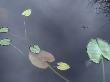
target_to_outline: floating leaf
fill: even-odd
[[[67,63],[61,62],[57,63],[57,66],[58,64],[57,69],[61,70],[64,71],[62,70],[66,70],[70,69],[70,67]]]
[[[102,54],[100,49],[97,43],[96,39],[91,39],[87,46],[87,52],[90,59],[92,61],[96,63],[99,63],[102,57],[102,55],[100,54]]]
[[[99,45],[99,47],[102,52],[103,57],[107,59],[108,60],[110,60],[110,45],[105,41],[98,38],[97,40]]]
[[[4,27],[0,26],[0,33],[7,33],[9,29],[6,27]]]
[[[48,62],[49,63],[50,63],[54,61],[55,61],[55,60],[54,56],[50,53],[45,51],[41,51],[41,52],[37,54],[33,53],[30,52],[29,55],[29,59],[34,66],[41,69],[47,69],[49,66]]]
[[[35,46],[30,47],[30,51],[33,53],[37,53],[36,54],[40,52],[40,49],[38,45],[33,45]]]
[[[50,53],[46,51],[41,51],[38,56],[38,58],[44,62],[54,62],[55,61],[55,57]]]
[[[5,46],[10,45],[11,40],[9,39],[3,39],[1,40],[0,41],[0,45]]]
[[[105,41],[101,39],[97,38],[98,39],[91,39],[87,46],[87,52],[90,59],[92,61],[95,63],[99,63],[101,61],[102,57],[106,58],[106,59],[110,60],[110,48],[109,44]]]
[[[24,16],[30,16],[31,14],[31,9],[28,9],[22,12],[23,17]]]

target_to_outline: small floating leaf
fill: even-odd
[[[0,26],[0,33],[7,33],[8,32],[8,28],[6,27],[4,27]]]
[[[92,61],[95,63],[100,63],[100,62],[102,58],[103,57],[109,60],[110,60],[110,48],[109,44],[105,41],[101,39],[97,38],[98,39],[91,39],[87,46],[87,52],[90,59]]]
[[[28,9],[22,12],[23,17],[24,16],[30,16],[31,14],[31,9]]]
[[[10,45],[11,40],[9,39],[3,39],[1,40],[0,41],[0,45],[5,46]]]
[[[50,63],[54,61],[55,61],[55,60],[54,56],[50,53],[45,51],[41,51],[41,52],[37,54],[33,53],[30,52],[29,55],[29,59],[34,66],[41,69],[47,69],[49,66],[50,65],[47,63],[51,62]]]
[[[38,45],[33,45],[35,46],[30,47],[30,51],[33,53],[37,53],[36,54],[40,52],[40,49]]]
[[[57,69],[61,70],[64,71],[62,70],[66,70],[70,69],[70,67],[67,63],[61,62],[57,63],[57,66],[58,64]]]

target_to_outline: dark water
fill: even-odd
[[[62,61],[66,62],[71,65],[71,69],[67,71],[63,72],[58,71],[64,76],[71,80],[71,82],[103,82],[102,79],[102,72],[101,64],[97,65],[92,63],[93,64],[88,64],[87,62],[89,59],[86,52],[86,46],[88,42],[91,38],[99,37],[109,42],[110,42],[110,29],[109,16],[107,16],[103,13],[98,13],[97,15],[97,8],[96,10],[97,5],[94,3],[92,3],[87,0],[0,0],[0,24],[5,25],[3,26],[8,26],[10,30],[10,33],[17,35],[17,38],[13,36],[6,34],[0,34],[0,37],[10,38],[13,40],[12,43],[13,44],[22,50],[25,54],[25,56],[21,55],[18,51],[11,46],[5,47],[0,47],[0,82],[63,82],[65,81],[61,79],[50,70],[49,69],[45,70],[42,70],[35,67],[31,64],[28,58],[28,50],[26,47],[26,42],[22,40],[24,37],[24,27],[23,23],[24,21],[24,17],[20,15],[25,8],[31,8],[32,10],[32,15],[26,19],[26,24],[28,36],[29,40],[30,40],[29,45],[34,44],[34,43],[38,44],[41,48],[50,52],[56,57],[56,61],[54,64],[57,62]],[[110,72],[109,70],[110,64],[107,60],[105,62],[106,82],[110,81],[109,75],[110,77]],[[83,28],[84,26],[88,28]]]

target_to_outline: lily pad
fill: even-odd
[[[70,68],[69,64],[62,62],[57,63],[57,66],[58,64],[57,69],[62,70],[60,71],[64,71],[70,69]]]
[[[4,27],[0,26],[0,33],[7,33],[9,29],[6,27]]]
[[[21,13],[23,14],[21,15],[26,16],[30,16],[31,14],[31,9],[27,9]]]
[[[35,46],[31,46],[30,49],[31,52],[36,54],[40,53],[40,49],[38,45],[33,45]]]
[[[55,57],[50,53],[46,51],[42,51],[38,54],[38,58],[44,62],[50,62],[50,63],[55,61]]]
[[[0,45],[5,46],[10,45],[11,40],[9,39],[3,39],[1,40],[0,41]]]
[[[105,41],[99,38],[95,39],[91,39],[87,46],[87,52],[90,59],[92,61],[95,63],[100,63],[101,59],[104,58],[108,60],[110,60],[110,48],[109,44]]]
[[[29,59],[34,66],[41,69],[47,69],[49,66],[48,62],[49,63],[56,61],[55,60],[54,56],[50,53],[46,51],[41,51],[41,52],[37,54],[33,53],[30,52],[29,55]]]

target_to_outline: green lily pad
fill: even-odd
[[[30,49],[31,52],[36,54],[39,53],[40,53],[40,49],[38,45],[33,45],[35,46],[31,46]]]
[[[30,16],[31,14],[31,9],[27,9],[21,13],[23,14],[21,15],[26,16]]]
[[[0,29],[0,33],[6,33],[10,30],[6,27],[2,27],[1,25]]]
[[[109,44],[105,41],[98,38],[97,40],[101,51],[102,51],[102,56],[105,58],[110,61],[110,48]]]
[[[1,46],[5,46],[10,45],[11,40],[9,39],[2,39],[1,41],[0,39],[0,44]]]
[[[99,62],[103,59],[102,58],[108,59],[106,60],[110,60],[110,48],[109,44],[105,41],[99,38],[95,39],[91,39],[87,46],[87,52],[90,59],[92,61],[95,63],[101,63]]]

